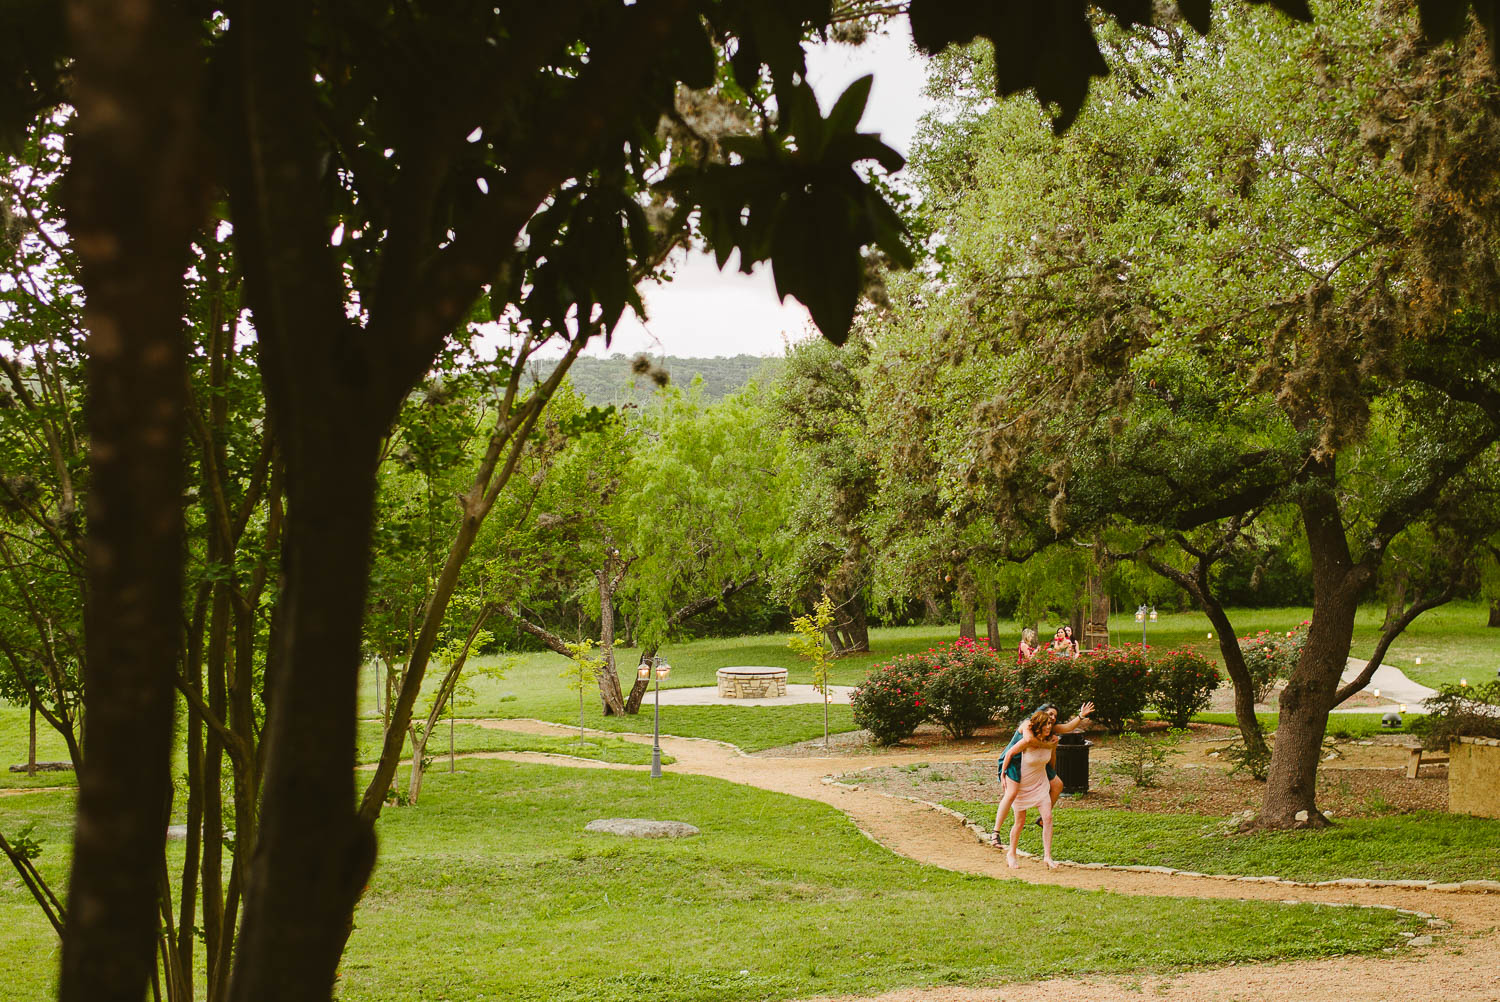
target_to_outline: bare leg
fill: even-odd
[[[1052,806],[1050,802],[1044,802],[1039,809],[1042,820],[1043,843],[1044,849],[1044,860],[1049,868],[1056,869],[1058,864],[1052,859],[1053,817]]]
[[[1007,777],[1002,780],[1003,788],[1002,798],[998,807],[994,828],[996,844],[999,842],[1001,826],[1019,789],[1019,785]]]
[[[1022,809],[1015,812],[1015,820],[1011,830],[1009,848],[1007,852],[1007,864],[1013,868],[1018,867],[1017,854],[1019,837],[1025,822],[1026,810]]]
[[[1054,776],[1050,782],[1050,798],[1051,804],[1055,806],[1063,791],[1063,782],[1060,777]]]

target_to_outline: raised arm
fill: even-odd
[[[1069,733],[1089,723],[1089,717],[1095,706],[1092,702],[1084,702],[1081,707],[1078,714],[1068,721],[1054,724],[1054,733]]]

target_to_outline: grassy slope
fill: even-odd
[[[1060,858],[1123,865],[1160,865],[1198,872],[1280,876],[1289,879],[1310,881],[1350,877],[1452,881],[1500,878],[1500,821],[1434,812],[1418,812],[1390,817],[1346,819],[1326,831],[1238,835],[1220,835],[1225,819],[1191,814],[1150,814],[1098,808],[1064,807],[1058,814],[1053,853]],[[994,823],[995,803],[965,801],[948,804],[989,829]],[[1040,832],[1033,824],[1022,835],[1021,848],[1040,853]]]

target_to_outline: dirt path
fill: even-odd
[[[844,812],[866,833],[896,854],[947,869],[997,878],[1124,894],[1336,903],[1393,907],[1429,913],[1450,924],[1433,947],[1408,949],[1388,958],[1359,957],[1218,968],[1175,975],[1053,980],[1045,983],[980,989],[939,988],[902,990],[877,997],[884,1002],[973,1002],[1046,998],[1049,1002],[1138,1000],[1145,996],[1174,1000],[1347,1000],[1351,1002],[1385,1002],[1406,991],[1451,1002],[1500,1002],[1500,895],[1447,893],[1403,888],[1301,888],[1185,876],[1065,867],[1052,872],[1027,859],[1018,871],[1009,870],[999,850],[979,843],[959,821],[922,805],[880,793],[824,784],[823,777],[871,767],[870,756],[777,758],[745,755],[729,745],[705,740],[662,737],[662,748],[677,760],[667,771],[704,775],[826,803]],[[973,751],[949,753],[922,749],[895,750],[879,759],[879,765],[973,761]],[[481,726],[552,735],[567,729],[538,720],[481,721]],[[492,757],[558,762],[557,757],[496,754]],[[628,740],[650,741],[649,736],[614,734]],[[587,760],[571,760],[570,765],[595,766]]]

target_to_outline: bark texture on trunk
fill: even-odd
[[[1327,824],[1316,804],[1316,776],[1329,711],[1333,708],[1341,674],[1346,666],[1359,594],[1370,578],[1369,567],[1353,563],[1334,490],[1332,460],[1320,467],[1318,479],[1309,485],[1300,503],[1312,566],[1315,611],[1299,661],[1280,696],[1278,727],[1267,778],[1267,788],[1258,824],[1263,827],[1323,826]],[[1297,814],[1307,812],[1299,822]]]
[[[965,576],[959,583],[958,594],[960,603],[959,636],[970,640],[977,640],[976,613],[976,589],[974,584]]]
[[[140,1002],[154,973],[175,701],[174,675],[182,638],[182,501],[185,380],[184,285],[189,239],[200,224],[204,199],[198,135],[201,61],[184,9],[156,0],[72,0],[65,9],[74,52],[72,104],[77,111],[67,197],[70,235],[81,264],[86,297],[90,454],[85,684],[87,740],[79,790],[59,993],[63,1002]]]
[[[1500,599],[1493,599],[1489,605],[1487,627],[1500,627]]]
[[[376,844],[371,827],[355,814],[351,785],[355,761],[355,712],[368,553],[373,511],[373,483],[379,431],[336,427],[348,417],[306,414],[301,422],[287,423],[287,520],[281,629],[272,704],[268,713],[263,808],[254,856],[246,872],[244,917],[230,990],[231,999],[327,999],[347,935],[351,913],[373,866]],[[364,449],[348,446],[363,439]]]

